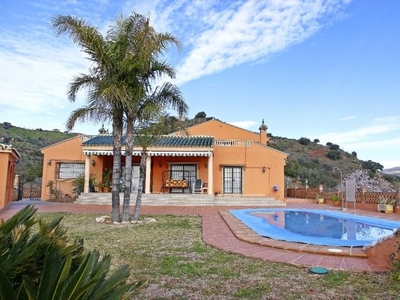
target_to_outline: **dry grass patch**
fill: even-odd
[[[389,274],[374,274],[331,271],[325,276],[308,274],[308,268],[301,268],[249,258],[224,252],[204,244],[201,238],[201,219],[197,217],[180,217],[168,215],[144,216],[154,218],[158,222],[130,225],[109,225],[95,222],[97,215],[87,214],[64,214],[63,224],[71,237],[80,236],[84,238],[86,249],[99,249],[101,253],[111,253],[113,269],[127,263],[131,265],[132,279],[148,279],[148,284],[134,299],[380,299],[399,299],[398,295],[400,291],[399,282],[391,280]],[[45,219],[57,217],[59,213],[41,214]]]

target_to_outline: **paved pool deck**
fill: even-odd
[[[141,206],[141,215],[165,215],[163,214],[198,216],[202,217],[202,236],[204,243],[227,252],[269,261],[304,267],[323,267],[329,269],[334,269],[364,272],[381,272],[388,271],[387,268],[371,263],[360,248],[335,247],[317,246],[278,241],[260,237],[256,235],[242,223],[230,214],[227,210],[238,208],[249,208],[251,207],[205,206]],[[80,205],[72,203],[59,203],[24,200],[15,202],[0,211],[0,218],[7,219],[27,205],[32,204],[41,212],[55,212],[90,213],[102,215],[111,213],[111,205]],[[288,200],[285,207],[292,208],[325,209],[342,211],[341,209],[327,204],[320,205],[306,202]],[[398,214],[387,214],[370,211],[349,209],[345,212],[368,216],[399,221]],[[331,248],[338,248],[342,252],[332,252]]]

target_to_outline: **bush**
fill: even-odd
[[[333,144],[328,147],[332,150],[339,150],[340,146],[339,148],[339,145],[335,144]]]
[[[82,238],[77,238],[74,243],[70,243],[66,233],[60,224],[62,217],[47,223],[40,219],[35,218],[36,209],[32,206],[28,206],[0,225],[0,298],[9,300],[16,299],[131,299],[132,293],[142,286],[145,282],[139,282],[127,284],[127,280],[130,274],[128,265],[123,266],[110,276],[106,275],[109,271],[111,258],[108,254],[101,258],[97,249],[84,254],[83,242]]]
[[[329,158],[333,160],[340,160],[342,158],[341,153],[339,150],[331,150],[325,155]]]
[[[300,144],[304,145],[308,145],[311,141],[310,139],[303,137],[301,137],[298,141]]]
[[[300,164],[298,162],[288,159],[284,168],[285,176],[286,176],[290,177],[295,178],[299,175],[298,173],[300,168]]]

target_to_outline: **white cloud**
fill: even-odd
[[[238,65],[262,60],[271,55],[305,39],[316,32],[324,25],[321,20],[326,17],[332,16],[341,9],[343,2],[339,0],[324,1],[268,1],[251,0],[247,1],[238,1],[221,11],[214,7],[207,15],[208,22],[200,23],[203,25],[194,37],[189,40],[191,49],[178,68],[178,82],[182,83]]]
[[[381,139],[377,139],[369,141],[364,142],[352,143],[347,143],[343,144],[343,147],[345,147],[349,149],[370,149],[368,150],[375,149],[380,149],[390,147],[400,147],[400,137],[395,137],[397,138]]]
[[[397,149],[400,148],[400,115],[374,118],[369,126],[346,132],[336,132],[315,136],[320,140],[323,145],[329,142],[339,145],[341,149],[350,152],[355,151],[360,159],[365,160],[372,160],[380,163],[386,168],[400,166],[400,162],[397,158],[399,157]]]
[[[337,144],[344,144],[342,143],[351,144],[358,143],[364,140],[370,140],[371,142],[375,141],[382,134],[395,131],[400,130],[400,116],[387,116],[389,117],[377,118],[372,120],[372,125],[354,130],[346,132],[341,132],[339,133],[335,132],[323,134],[316,137],[323,143],[330,142]]]
[[[351,116],[344,117],[340,120],[347,121],[353,120],[357,118],[358,117],[354,115],[352,116]]]

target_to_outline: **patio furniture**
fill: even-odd
[[[185,173],[189,173],[186,175],[190,175],[190,172],[186,171],[180,171],[182,172],[167,170],[163,172],[163,180],[161,190],[162,193],[166,189],[168,189],[170,193],[172,189],[182,189],[182,193],[185,189],[189,188],[189,181],[185,178]],[[178,178],[172,179],[171,177],[175,175],[176,177],[178,172],[179,174],[178,176],[182,178],[183,179],[176,179]]]
[[[193,187],[193,193],[203,193],[203,184],[202,179],[196,179],[196,180]]]

